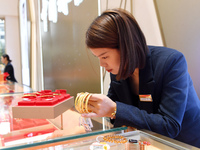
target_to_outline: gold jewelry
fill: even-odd
[[[104,141],[114,143],[122,143],[120,144],[124,143],[123,144],[127,142],[128,141],[127,138],[123,137],[125,136],[117,135],[106,135],[108,136],[104,136],[103,139]]]
[[[41,95],[43,96],[39,96],[42,97],[46,98],[53,97],[53,95]]]
[[[33,94],[25,94],[22,96],[27,98],[30,97],[36,97],[36,94],[32,93]]]
[[[79,113],[82,113],[81,106],[82,98],[84,93],[80,94],[80,95],[77,101],[77,106]]]
[[[90,94],[86,92],[86,93],[83,94],[81,102],[81,113],[85,113],[85,105],[84,105],[86,97]]]
[[[53,93],[53,95],[62,95],[59,93]]]
[[[116,117],[116,106],[115,109],[113,113],[112,113],[110,118],[113,119],[117,118]]]
[[[75,109],[79,112],[78,104],[79,98],[82,93],[78,93],[76,98],[75,101]]]
[[[89,94],[86,99],[85,104],[85,112],[87,113],[89,113],[92,112],[88,110],[88,104],[89,98],[90,98],[92,94]]]
[[[76,110],[80,113],[87,113],[92,112],[88,110],[88,104],[89,98],[90,98],[92,94],[91,94],[87,92],[83,93],[83,92],[79,93],[78,93],[76,98],[75,101],[75,106]]]

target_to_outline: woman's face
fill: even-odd
[[[118,49],[106,48],[90,48],[90,49],[94,56],[98,57],[100,64],[100,66],[104,67],[107,72],[111,72],[112,74],[117,75],[119,71],[120,63],[120,51]]]
[[[7,59],[1,56],[1,61],[4,65],[5,64],[5,60]]]

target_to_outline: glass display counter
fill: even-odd
[[[29,144],[40,141],[39,143],[48,139],[51,139],[56,137],[57,136],[65,136],[69,135],[82,133],[86,133],[86,129],[81,125],[80,124],[80,116],[81,116],[78,112],[77,113],[73,107],[73,106],[57,117],[53,119],[42,119],[20,118],[13,118],[13,116],[12,107],[17,105],[19,101],[21,101],[24,94],[24,93],[19,92],[17,93],[5,94],[0,94],[0,149],[3,149],[7,147],[13,147],[9,149],[20,149],[15,147],[17,145],[28,145],[28,147],[33,147]],[[92,127],[93,125],[92,131],[103,129],[102,120],[101,118],[92,121]],[[35,113],[41,113],[39,112],[32,112]]]
[[[199,149],[191,146],[177,141],[146,130],[130,130],[128,127],[112,128],[108,118],[96,118],[91,120],[93,127],[89,131],[84,128],[80,123],[80,114],[76,112],[73,108],[69,109],[61,115],[53,119],[34,119],[12,118],[12,107],[16,105],[21,98],[23,94],[19,93],[15,94],[0,95],[0,149],[23,149],[32,150],[38,149],[53,150],[51,149],[60,150],[90,150],[92,143],[99,142],[105,142],[104,137],[119,135],[128,140],[124,143],[115,143],[107,142],[111,150],[121,150],[125,149],[129,150],[159,150],[164,149],[169,150],[180,149],[187,150],[192,149],[194,150]],[[137,143],[130,143],[129,140],[137,140]],[[141,145],[141,141],[143,143],[145,142],[150,144],[147,145]]]
[[[12,94],[27,93],[32,93],[33,91],[33,89],[28,86],[19,84],[19,83],[7,81],[1,81],[0,84],[0,93],[1,95]]]

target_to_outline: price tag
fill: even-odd
[[[79,120],[80,125],[84,127],[86,131],[92,131],[92,129],[90,129],[94,127],[93,126],[91,119],[89,118],[80,117]]]

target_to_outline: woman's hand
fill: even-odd
[[[92,111],[91,113],[85,114],[87,113],[83,114],[82,113],[82,117],[111,117],[111,114],[115,111],[116,107],[116,103],[111,100],[110,98],[105,95],[101,94],[92,94],[92,95],[89,100],[88,103],[88,110]]]

